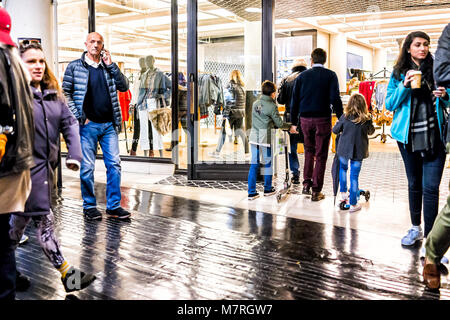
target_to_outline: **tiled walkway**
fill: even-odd
[[[104,218],[99,222],[89,222],[83,220],[78,180],[66,176],[61,200],[55,211],[57,234],[62,244],[62,250],[69,262],[89,272],[95,273],[98,279],[88,288],[74,295],[81,299],[338,299],[450,299],[450,287],[446,276],[440,294],[427,291],[421,282],[418,250],[400,248],[397,238],[371,232],[339,227],[250,210],[240,209],[130,188],[123,188],[122,205],[133,212],[130,222],[120,222]],[[66,295],[59,279],[59,274],[50,264],[41,251],[34,234],[34,227],[30,226],[27,231],[31,241],[17,250],[18,267],[34,281],[27,293],[18,293],[18,299],[64,299]],[[105,209],[105,185],[97,182],[96,191],[100,209]]]

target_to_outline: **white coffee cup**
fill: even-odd
[[[422,72],[420,71],[414,71],[409,74],[413,75],[413,78],[411,82],[411,87],[412,89],[416,89],[421,88],[421,82]]]

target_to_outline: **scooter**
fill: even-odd
[[[359,192],[358,201],[360,197],[360,196],[364,196],[367,203],[369,201],[370,197],[370,192],[368,189],[367,191],[360,189]],[[349,210],[350,208],[350,204],[348,203],[348,199],[346,200],[341,200],[341,203],[340,201],[339,206],[340,210]]]
[[[290,179],[289,168],[288,149],[289,145],[288,140],[289,139],[287,131],[283,130],[284,132],[284,143],[285,163],[285,179],[283,184],[283,188],[277,192],[276,198],[278,203],[279,203],[284,199],[287,197],[290,192],[292,184],[291,180]]]

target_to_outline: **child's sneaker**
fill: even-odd
[[[259,198],[260,194],[259,196],[259,193],[252,193],[254,194],[249,194],[248,196],[248,200],[254,200],[258,198]]]
[[[264,196],[270,196],[275,194],[276,193],[276,189],[273,187],[272,186],[271,190],[267,191],[264,191]]]
[[[357,203],[356,205],[350,205],[349,213],[350,212],[355,212],[361,210],[361,208],[362,208],[360,204]]]

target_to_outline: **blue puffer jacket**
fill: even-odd
[[[62,88],[70,110],[78,120],[80,124],[84,124],[86,117],[83,110],[83,105],[88,86],[89,74],[88,66],[85,60],[85,56],[86,52],[84,52],[81,58],[71,62],[66,69],[63,80]],[[118,64],[113,63],[109,66],[105,65],[102,60],[101,67],[103,68],[105,77],[108,85],[113,111],[114,126],[117,133],[121,131],[122,120],[121,111],[117,95],[117,90],[121,92],[126,92],[129,88],[129,81],[126,76],[123,75],[117,65]]]
[[[411,113],[411,88],[404,87],[403,83],[405,76],[401,74],[401,81],[397,80],[392,74],[388,85],[385,103],[386,109],[394,112],[394,114],[391,129],[391,134],[394,139],[404,144],[408,144],[408,137],[410,125]],[[439,103],[440,99],[436,98],[436,110],[440,133],[442,138],[442,130],[444,123],[444,118],[442,104]],[[449,106],[449,100],[441,99],[447,109]],[[450,94],[450,89],[447,89],[447,93]],[[443,138],[442,141],[446,141]]]

